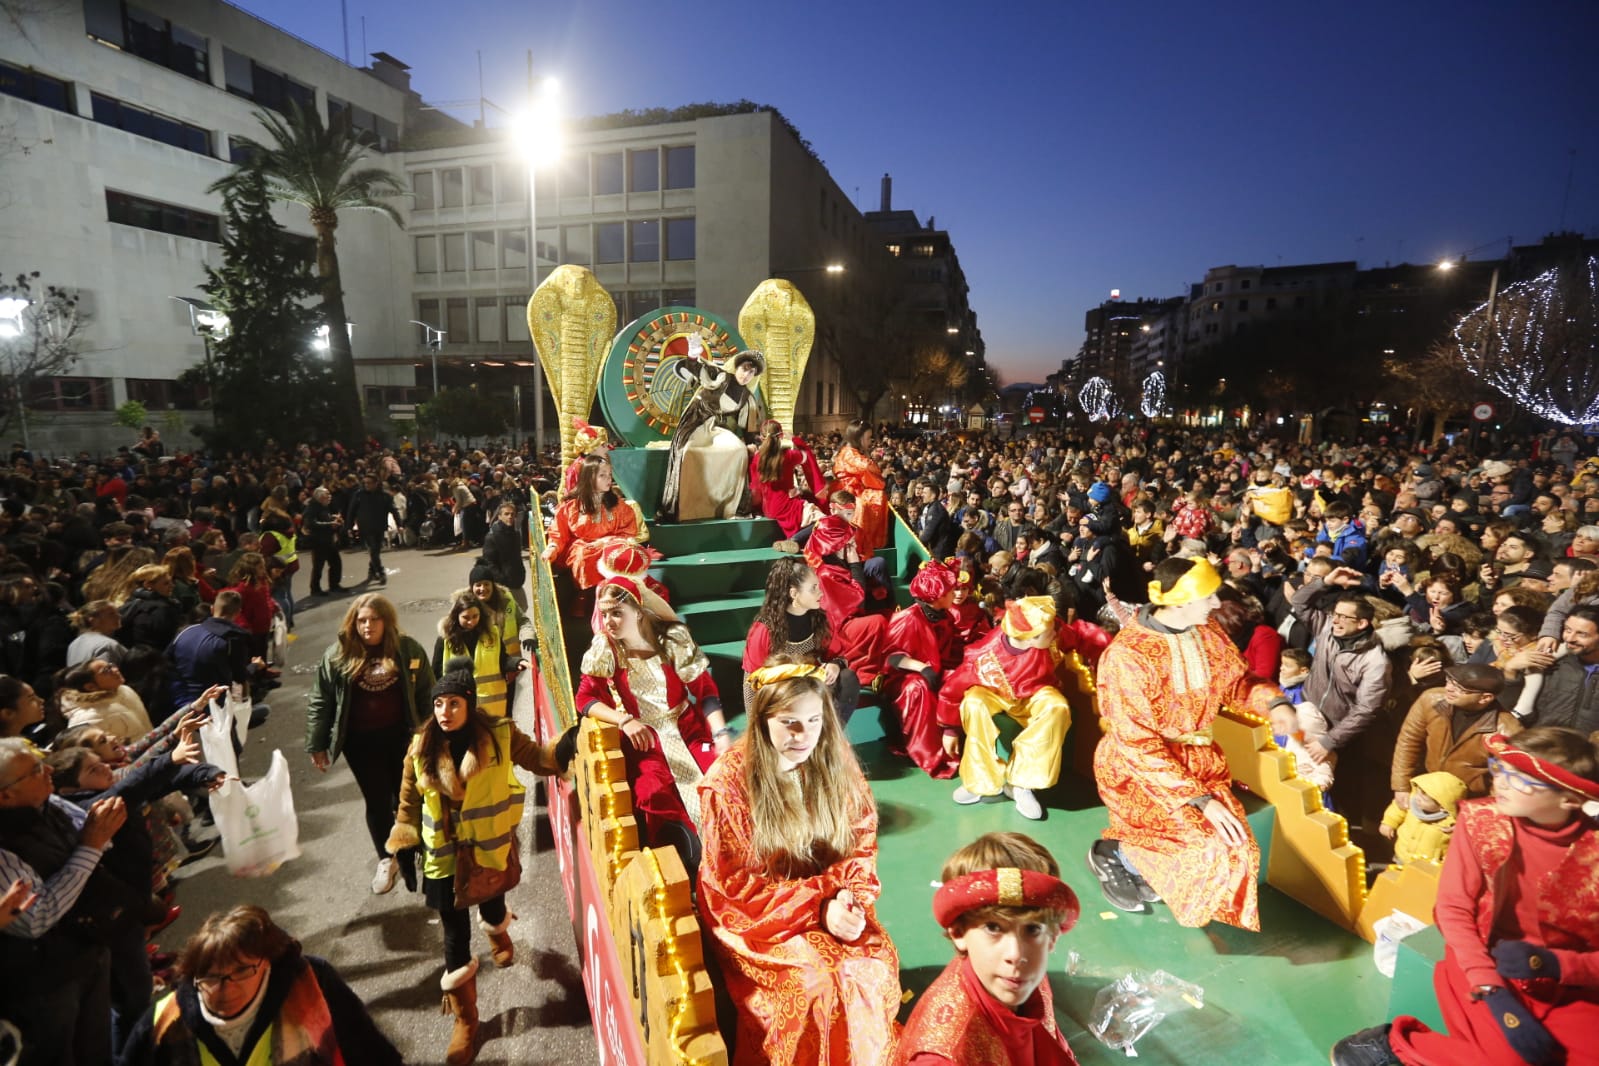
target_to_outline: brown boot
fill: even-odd
[[[510,967],[514,961],[514,946],[509,930],[509,925],[516,916],[507,910],[506,916],[497,927],[481,922],[490,944],[493,961],[498,968]]]
[[[479,963],[474,958],[464,967],[446,973],[440,982],[444,994],[441,1013],[454,1015],[454,1024],[445,1059],[447,1066],[467,1066],[475,1060],[477,1049],[478,1017],[476,978]]]

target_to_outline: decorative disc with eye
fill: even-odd
[[[725,359],[747,347],[735,328],[721,317],[698,308],[675,306],[655,310],[620,329],[600,374],[599,400],[606,424],[626,442],[636,447],[669,437],[693,395],[697,385],[673,372],[673,366],[687,356],[690,336],[699,335],[707,358],[720,365]]]

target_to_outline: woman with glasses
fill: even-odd
[[[340,1062],[384,1065],[401,1063],[401,1056],[372,1020],[361,1001],[326,960],[304,954],[298,941],[276,925],[264,909],[245,904],[211,915],[184,947],[175,966],[180,980],[141,1020],[118,1059],[122,1066],[183,1066],[193,1063],[287,1064]]]
[[[1333,1065],[1403,1063],[1413,1066],[1520,1066],[1524,1063],[1592,1064],[1599,1061],[1594,1035],[1599,1031],[1599,825],[1583,808],[1599,801],[1599,735],[1543,726],[1509,737],[1497,734],[1487,738],[1493,797],[1463,801],[1440,879],[1435,915],[1447,949],[1433,976],[1445,1028],[1437,1032],[1411,1016],[1346,1037],[1332,1049]]]

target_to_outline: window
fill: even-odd
[[[473,206],[490,205],[494,202],[494,190],[493,167],[488,165],[469,167],[471,179],[471,202]]]
[[[529,342],[531,338],[528,326],[526,300],[519,297],[506,297],[505,302],[505,311],[506,341],[511,342]]]
[[[630,249],[629,262],[660,262],[660,222],[653,220],[640,220],[629,223],[629,241]]]
[[[417,320],[437,328],[442,328],[439,317],[440,308],[438,299],[423,299],[417,301]],[[417,347],[425,347],[429,341],[428,332],[421,327],[417,327]]]
[[[471,342],[469,300],[464,297],[456,297],[445,300],[446,320],[444,326],[447,332],[445,344],[465,344]]]
[[[206,38],[175,24],[163,17],[130,4],[120,3],[116,0],[85,0],[86,29],[90,37],[199,81],[208,81],[208,43]]]
[[[665,221],[666,238],[665,259],[670,260],[691,260],[696,257],[695,244],[696,231],[694,217],[683,219],[669,219]]]
[[[1240,281],[1240,288],[1243,290],[1247,290],[1251,288],[1251,281],[1248,279],[1244,279]]]
[[[633,150],[628,152],[629,182],[629,192],[650,192],[659,190],[659,151],[655,149]]]
[[[836,383],[830,382],[827,385],[827,392],[828,400],[827,413],[837,413],[836,400]]]
[[[647,315],[659,307],[659,292],[650,290],[626,292],[627,308],[627,320],[631,322]]]
[[[16,67],[0,61],[0,94],[12,96],[67,113],[72,113],[71,99],[67,83],[37,72]]]
[[[589,195],[589,156],[585,153],[579,153],[564,161],[559,174],[559,195],[563,197],[585,197]]]
[[[414,210],[431,210],[435,208],[434,187],[434,180],[432,172],[418,172],[411,175],[414,203]]]
[[[476,231],[471,234],[471,268],[475,271],[493,271],[497,266],[495,238],[494,231]]]
[[[890,255],[894,257],[900,257],[902,249],[900,244],[887,244],[887,249]]]
[[[500,234],[501,266],[506,269],[526,269],[528,265],[527,248],[527,233],[523,230],[501,230]]]
[[[538,264],[541,268],[546,267],[552,267],[560,263],[559,229],[553,226],[539,228],[537,234],[537,242]]]
[[[501,307],[499,299],[494,297],[484,298],[475,299],[476,323],[476,339],[480,342],[497,342],[501,340]]]
[[[695,306],[696,300],[696,290],[692,288],[685,289],[670,289],[662,292],[662,307],[674,306],[691,307]]]
[[[1238,301],[1238,310],[1241,312],[1247,312],[1249,309],[1249,301],[1246,297]]]
[[[415,238],[416,273],[436,273],[438,269],[438,240],[436,236],[420,236]]]
[[[388,151],[397,139],[397,131],[393,125],[372,112],[329,94],[327,98],[328,110],[328,124],[330,129],[344,128],[353,132],[359,142],[382,151]]]
[[[224,48],[224,74],[227,91],[286,114],[293,104],[305,110],[314,109],[314,90],[290,77],[258,63],[249,57]]]
[[[439,172],[441,187],[441,206],[447,208],[458,208],[464,206],[464,195],[463,174],[461,168],[449,168]]]
[[[230,161],[236,165],[243,165],[248,163],[258,154],[256,149],[252,148],[245,139],[230,136],[228,140]]]
[[[592,239],[589,225],[585,225],[566,226],[562,228],[562,237],[564,244],[564,262],[591,268],[593,261]]]
[[[525,204],[527,200],[527,193],[525,179],[525,169],[518,165],[507,165],[503,164],[498,167],[499,175],[500,203]]]
[[[220,243],[220,220],[216,215],[146,199],[128,194],[106,190],[108,221],[177,236]]]
[[[466,236],[463,232],[442,235],[442,267],[445,272],[464,272],[466,268]]]
[[[28,406],[33,409],[47,411],[102,411],[111,409],[112,391],[110,378],[39,377],[30,382]]]
[[[211,155],[209,131],[118,101],[113,98],[96,93],[91,96],[94,121],[103,124],[203,155]]]
[[[188,410],[199,409],[202,405],[203,386],[195,387],[187,386],[176,380],[126,378],[128,400],[141,403],[147,408],[153,410],[183,409]]]
[[[1265,308],[1268,312],[1277,309],[1277,299],[1274,297],[1266,297]]]
[[[665,189],[687,189],[695,187],[695,146],[668,147],[664,150],[665,160]]]
[[[601,223],[595,226],[596,264],[620,263],[624,261],[624,241],[623,224],[619,222]]]
[[[595,154],[593,158],[593,171],[594,191],[596,195],[610,195],[621,194],[624,190],[624,179],[623,156],[620,152]]]
[[[824,383],[818,380],[814,384],[814,400],[812,413],[819,414],[823,412]]]

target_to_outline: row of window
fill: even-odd
[[[212,155],[210,131],[170,118],[98,93],[92,93],[91,98],[94,121],[137,135],[145,137],[202,155]]]
[[[221,220],[217,215],[107,189],[105,195],[109,221],[171,235],[218,243],[221,239]]]
[[[637,220],[540,228],[538,236],[539,265],[573,264],[589,267],[599,264],[650,263],[696,259],[696,234],[694,218]],[[422,274],[475,272],[527,268],[527,234],[525,229],[502,229],[415,236],[415,272]]]
[[[1204,314],[1219,313],[1223,308],[1223,301],[1217,300],[1211,302]],[[1264,307],[1265,311],[1273,311],[1278,309],[1278,297],[1266,297]],[[1306,298],[1304,294],[1294,295],[1293,304],[1294,309],[1302,309],[1306,304]],[[1250,309],[1250,299],[1242,298],[1237,301],[1237,311],[1247,313]],[[1192,312],[1191,319],[1196,322],[1200,319],[1202,312],[1197,309]]]
[[[417,300],[417,320],[444,330],[443,344],[446,348],[457,345],[531,342],[526,317],[526,298],[517,296],[480,296]],[[665,306],[695,306],[696,290],[690,288],[658,290],[649,289],[612,292],[617,309],[619,323],[627,323]],[[420,349],[428,343],[427,332],[419,327],[417,333],[417,344]]]
[[[577,153],[552,170],[539,173],[536,193],[541,198],[567,198],[695,188],[695,147],[690,145],[610,152]],[[415,210],[525,203],[527,193],[523,166],[485,164],[416,171],[411,174]]]
[[[87,34],[98,41],[152,62],[198,81],[209,83],[209,54],[207,38],[172,22],[166,18],[120,0],[83,0]]]
[[[0,62],[0,93],[15,97],[70,114],[73,110],[72,94],[68,83],[41,73]]]

